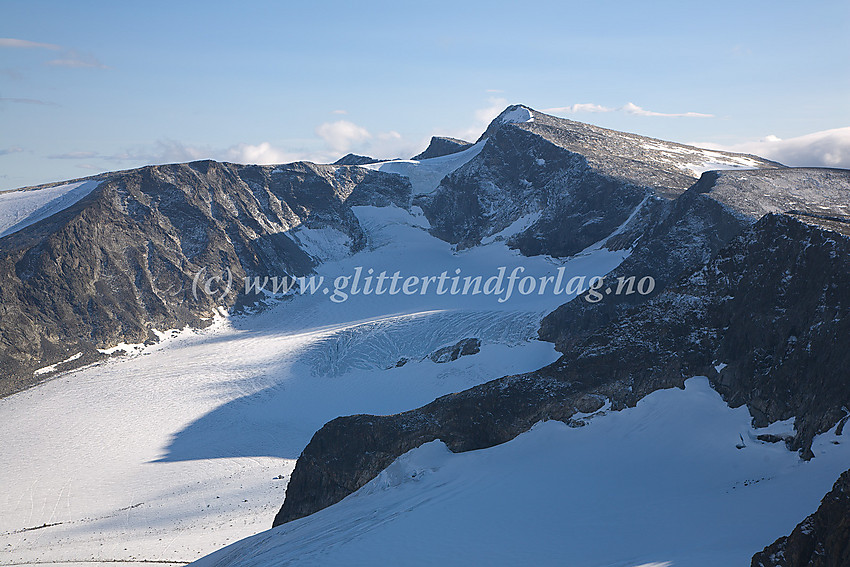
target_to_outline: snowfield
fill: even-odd
[[[534,370],[557,359],[553,345],[534,340],[542,316],[570,298],[564,295],[517,295],[502,303],[494,296],[408,295],[353,295],[340,304],[321,293],[287,299],[258,314],[217,320],[208,330],[163,331],[164,341],[154,346],[118,345],[113,359],[54,379],[0,401],[2,459],[0,463],[0,563],[100,563],[151,561],[186,563],[268,528],[284,499],[286,483],[298,456],[316,430],[336,416],[357,413],[393,413],[418,407],[439,397],[504,375]],[[629,252],[601,249],[563,261],[545,257],[523,258],[500,242],[460,252],[430,235],[419,209],[356,207],[355,211],[369,238],[366,251],[320,265],[317,275],[330,281],[359,267],[427,276],[460,269],[463,275],[493,276],[499,267],[524,266],[526,275],[554,274],[561,267],[570,275],[603,275],[621,263]],[[440,365],[426,357],[435,350],[472,336],[482,341],[480,353]],[[319,245],[335,235],[301,231],[300,239]],[[402,357],[410,362],[396,368]]]
[[[487,141],[483,140],[462,151],[443,156],[421,160],[395,160],[366,164],[361,167],[388,173],[394,173],[408,177],[412,186],[414,195],[429,194],[436,190],[443,178],[478,155]]]
[[[697,177],[706,171],[717,170],[744,169],[757,169],[765,166],[760,161],[745,155],[728,155],[707,149],[660,143],[646,143],[640,145],[645,149],[656,152],[656,158],[663,163],[673,164],[677,167]],[[681,163],[684,159],[686,163]]]
[[[687,380],[685,389],[660,390],[641,400],[635,408],[590,417],[584,427],[571,428],[560,422],[543,422],[510,442],[489,449],[453,454],[438,440],[404,454],[370,483],[334,506],[247,539],[197,562],[197,567],[238,567],[368,565],[562,565],[589,567],[679,566],[698,567],[747,565],[753,553],[789,531],[817,505],[850,460],[850,444],[832,432],[820,436],[812,447],[817,457],[807,464],[781,445],[759,442],[746,406],[731,410],[702,377]]]
[[[419,207],[352,207],[368,238],[365,250],[349,256],[348,236],[331,228],[296,227],[291,235],[307,253],[324,262],[315,270],[328,292],[288,297],[252,314],[217,318],[207,330],[157,330],[162,342],[152,346],[120,344],[102,351],[114,357],[0,400],[0,565],[114,565],[148,562],[183,564],[203,558],[197,565],[508,565],[653,566],[741,564],[811,512],[850,460],[850,445],[830,432],[816,439],[814,460],[806,464],[783,446],[758,442],[746,408],[730,409],[701,377],[689,380],[686,389],[655,392],[632,409],[586,416],[584,428],[548,421],[503,446],[452,455],[441,442],[432,442],[405,455],[365,487],[333,507],[270,531],[296,460],[316,430],[334,417],[359,413],[390,414],[419,407],[440,396],[507,375],[535,370],[559,358],[552,344],[535,340],[542,317],[577,294],[536,293],[505,295],[349,294],[344,302],[331,301],[330,284],[359,270],[407,276],[490,276],[522,266],[522,276],[603,276],[621,264],[630,251],[608,251],[605,238],[572,258],[524,257],[506,247],[504,240],[532,225],[541,213],[531,212],[477,246],[460,252],[428,234],[429,224]],[[0,237],[71,206],[98,186],[95,180],[43,189],[0,193]],[[460,152],[432,159],[383,162],[364,166],[409,177],[415,195],[433,192],[443,177],[475,157],[486,141]],[[436,364],[428,355],[469,337],[481,340],[480,353]],[[505,117],[511,121],[527,121],[532,115],[522,108]],[[704,152],[694,156],[694,168],[715,157]],[[769,431],[787,430],[793,424],[783,421]],[[731,166],[747,167],[746,157]]]
[[[71,206],[90,193],[101,183],[96,180],[85,181],[32,190],[17,190],[0,193],[0,238],[18,231],[65,209]]]
[[[524,107],[518,106],[512,110],[503,112],[499,118],[502,124],[513,123],[520,123],[531,122],[534,120],[532,112],[528,109]]]

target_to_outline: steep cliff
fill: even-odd
[[[91,193],[62,211],[0,239],[0,396],[25,387],[50,373],[32,374],[39,368],[59,363],[59,371],[103,358],[99,350],[122,342],[137,343],[156,339],[153,330],[205,325],[218,306],[228,308],[238,304],[245,275],[304,275],[321,259],[309,244],[312,230],[327,231],[352,251],[364,247],[364,236],[350,206],[368,204],[409,206],[410,187],[405,178],[356,168],[297,163],[284,166],[244,166],[207,161],[184,164],[153,166],[105,176]],[[225,298],[193,291],[194,277],[202,270],[210,276],[223,276],[229,269],[234,288]]]

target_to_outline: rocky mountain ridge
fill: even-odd
[[[422,152],[411,158],[413,160],[419,160],[443,156],[458,152],[468,148],[473,145],[471,142],[450,137],[438,136],[433,136],[430,141],[428,147]]]
[[[0,365],[3,369],[0,394],[9,394],[50,374],[33,374],[37,369],[58,363],[57,371],[103,359],[99,350],[121,343],[140,343],[157,339],[153,331],[205,325],[219,307],[230,308],[240,303],[239,287],[245,276],[273,274],[295,276],[308,273],[323,258],[310,243],[311,230],[331,230],[351,252],[365,246],[364,235],[350,207],[363,204],[408,206],[411,186],[401,177],[361,169],[298,163],[282,166],[243,166],[207,161],[144,168],[101,177],[101,184],[84,198],[59,213],[0,239]],[[238,286],[226,297],[211,296],[192,290],[193,279],[202,269],[214,277],[229,273]]]
[[[575,414],[595,411],[608,399],[614,409],[628,407],[655,390],[681,386],[689,376],[704,375],[731,406],[747,405],[757,426],[796,417],[795,435],[760,440],[785,443],[808,460],[813,438],[843,419],[850,404],[847,376],[848,353],[836,347],[850,337],[850,171],[788,167],[753,156],[704,150],[552,117],[517,104],[499,115],[476,144],[438,137],[415,159],[380,162],[351,154],[332,165],[247,166],[207,161],[149,167],[97,176],[98,186],[72,205],[0,239],[0,396],[15,392],[55,373],[103,359],[108,346],[156,341],[156,330],[206,325],[217,310],[244,307],[252,300],[237,292],[222,297],[194,293],[191,282],[203,269],[212,276],[227,273],[237,282],[250,275],[306,275],[332,255],[351,255],[368,245],[352,206],[422,208],[432,234],[461,250],[501,240],[525,256],[567,257],[602,248],[629,252],[627,259],[607,277],[651,276],[656,286],[651,294],[612,294],[595,303],[582,296],[549,314],[538,333],[563,353],[557,362],[532,373],[500,378],[398,415],[339,417],[318,431],[299,458],[275,525],[311,514],[356,491],[406,451],[439,438],[454,451],[468,451],[506,442],[542,420],[554,419],[577,425]],[[481,343],[472,337],[433,354],[437,363],[477,352]]]
[[[625,232],[614,237],[624,246],[633,246],[630,256],[611,274],[611,278],[626,277],[636,274],[653,277],[656,285],[653,293],[648,296],[633,295],[615,295],[598,304],[581,301],[567,303],[549,315],[543,322],[540,332],[541,339],[556,343],[562,351],[591,332],[623,315],[639,303],[663,291],[668,284],[704,264],[734,237],[768,213],[786,214],[847,235],[850,197],[850,173],[846,170],[811,168],[705,172],[696,183],[659,214],[654,224],[642,234]]]
[[[441,180],[433,193],[415,196],[406,176],[362,169],[372,158],[349,155],[336,165],[243,166],[208,161],[150,167],[96,176],[101,184],[89,196],[56,214],[0,240],[0,280],[3,322],[0,326],[0,361],[4,369],[0,395],[11,393],[50,375],[50,371],[34,376],[38,369],[66,370],[103,358],[99,350],[120,344],[157,340],[152,330],[204,325],[219,305],[207,297],[195,298],[186,286],[203,267],[216,276],[228,269],[237,282],[246,275],[303,275],[323,260],[315,242],[297,238],[298,227],[328,229],[351,252],[363,245],[361,232],[349,208],[358,204],[422,206],[435,235],[462,247],[500,238],[527,255],[569,256],[624,227],[605,245],[625,247],[659,221],[669,204],[665,196],[679,193],[696,175],[685,166],[701,151],[634,135],[625,135],[545,115],[520,106],[511,106],[491,123],[482,151]],[[467,142],[436,137],[425,154],[457,153],[469,147]],[[744,163],[772,167],[773,162],[714,152],[710,153],[730,167]],[[602,166],[615,158],[619,165],[636,163],[612,178]],[[227,309],[237,304],[239,298],[231,296],[219,304]],[[615,141],[599,145],[606,136],[618,137]]]
[[[615,409],[631,406],[646,395],[661,388],[681,387],[688,377],[705,374],[732,407],[747,404],[757,426],[796,416],[796,436],[785,441],[809,459],[811,440],[843,419],[850,397],[845,370],[849,354],[833,349],[836,340],[850,335],[850,263],[850,238],[785,215],[769,214],[737,237],[708,263],[650,301],[570,347],[558,362],[531,374],[503,378],[440,399],[417,410],[392,416],[353,416],[332,421],[316,434],[295,465],[286,499],[274,522],[277,526],[337,502],[373,478],[399,455],[428,441],[440,439],[456,452],[483,448],[508,441],[541,420],[553,419],[568,422],[576,412],[592,412],[609,399]]]

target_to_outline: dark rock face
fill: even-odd
[[[654,292],[647,297],[638,294],[609,296],[603,303],[591,304],[586,301],[574,301],[564,305],[546,317],[541,325],[540,338],[554,343],[561,352],[603,326],[619,318],[639,304],[663,291],[669,284],[703,265],[736,236],[767,213],[786,213],[837,232],[847,234],[850,224],[839,221],[848,215],[841,205],[850,201],[850,172],[843,170],[797,168],[739,171],[707,172],[687,191],[668,205],[662,206],[655,218],[642,223],[634,222],[634,226],[649,226],[644,232],[625,231],[611,240],[619,239],[621,246],[635,245],[631,254],[610,277],[653,276],[656,285]],[[836,220],[823,219],[824,214]],[[616,243],[608,248],[616,249]]]
[[[511,439],[541,419],[567,420],[590,399],[611,398],[614,409],[630,406],[656,389],[682,386],[687,377],[706,374],[731,406],[748,405],[758,425],[797,415],[798,434],[789,444],[809,457],[812,438],[845,416],[841,408],[850,404],[849,351],[833,348],[850,336],[850,238],[785,215],[769,214],[733,240],[707,264],[624,317],[601,328],[569,348],[557,362],[534,373],[501,379],[443,398],[419,409],[392,416],[356,416],[336,419],[317,432],[297,462],[283,507],[275,519],[275,525],[307,515],[337,502],[373,478],[401,454],[433,439],[442,439],[454,452],[485,448]]]
[[[447,363],[458,359],[459,357],[477,354],[480,350],[481,342],[478,338],[468,338],[460,341],[454,345],[444,347],[432,353],[429,357],[433,362],[440,363]]]
[[[156,166],[108,175],[92,193],[68,209],[0,240],[0,395],[8,394],[36,382],[33,370],[83,353],[73,364],[77,366],[102,358],[97,350],[122,342],[135,343],[155,340],[150,330],[205,325],[217,304],[228,308],[248,299],[238,295],[245,275],[302,275],[311,271],[316,261],[297,246],[298,227],[333,227],[348,236],[352,251],[365,245],[365,237],[350,206],[364,204],[409,206],[410,187],[404,178],[361,169],[297,163],[284,166],[242,166],[206,161],[175,165]],[[211,276],[231,269],[235,292],[222,299],[192,292],[193,277],[204,267]]]
[[[841,475],[831,490],[823,499],[817,511],[808,517],[795,528],[790,535],[781,538],[754,556],[751,563],[752,567],[847,567],[850,563],[850,469]]]
[[[689,188],[700,175],[692,168],[707,170],[719,168],[703,167],[706,162],[753,168],[769,168],[784,167],[780,164],[757,156],[705,150],[686,145],[613,130],[544,114],[517,104],[508,108],[492,122],[481,138],[492,137],[503,129],[527,131],[566,151],[584,156],[589,167],[602,175],[641,186],[654,188],[661,197],[674,198]],[[519,108],[525,108],[533,119],[526,122],[505,122],[505,117]]]
[[[449,137],[445,137],[433,136],[426,150],[410,159],[420,160],[448,155],[464,150],[473,145],[471,142]]]
[[[525,256],[546,253],[556,256],[569,256],[606,237],[628,218],[649,192],[647,188],[610,179],[600,175],[588,167],[583,156],[565,151],[535,135],[519,129],[506,127],[497,131],[475,158],[445,178],[436,192],[417,201],[429,218],[435,236],[464,248],[476,245],[485,237],[498,233],[522,216],[539,215],[540,219],[512,242]]]
[[[530,225],[507,237],[509,244],[526,255],[546,254],[559,257],[572,255],[605,238],[621,227],[618,237],[608,244],[627,248],[668,214],[672,201],[692,186],[699,176],[691,169],[711,159],[729,165],[778,168],[779,164],[751,156],[713,152],[605,129],[526,110],[533,120],[529,122],[506,122],[504,118],[521,107],[511,107],[495,119],[484,135],[486,144],[477,156],[445,178],[435,192],[417,200],[430,220],[435,235],[462,248],[478,244],[483,238],[493,237],[525,216]]]
[[[705,375],[733,408],[747,403],[757,426],[796,415],[797,436],[789,444],[807,456],[813,436],[834,426],[845,414],[840,408],[850,402],[850,378],[843,369],[850,361],[850,354],[833,347],[850,334],[850,238],[799,221],[787,215],[767,215],[721,250],[709,263],[631,313],[596,332],[567,351],[562,359],[544,371],[553,375],[579,376],[585,373],[606,373],[630,388],[622,400],[628,406],[660,387],[678,386],[688,376]]]
[[[346,165],[350,166],[355,165],[362,165],[379,162],[380,160],[367,156],[350,153],[344,156],[333,163],[333,165]]]

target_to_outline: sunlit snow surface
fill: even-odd
[[[334,417],[356,413],[393,413],[417,407],[436,398],[508,374],[534,370],[557,359],[553,345],[534,340],[541,317],[570,297],[534,294],[500,303],[494,296],[459,297],[430,295],[354,296],[344,303],[332,303],[326,295],[298,296],[258,315],[220,320],[211,328],[200,332],[186,330],[153,347],[120,346],[131,355],[51,380],[37,387],[0,400],[0,479],[0,563],[129,560],[190,561],[268,528],[284,497],[286,482],[296,459],[315,431]],[[330,279],[359,267],[431,276],[460,268],[463,275],[495,275],[497,267],[525,266],[525,275],[553,274],[562,265],[570,275],[601,275],[618,266],[628,252],[601,249],[563,262],[543,257],[525,258],[497,243],[460,252],[427,234],[427,221],[419,209],[356,207],[355,212],[368,236],[367,249],[354,256],[320,265],[318,273]],[[482,339],[481,353],[437,365],[425,356],[469,336]],[[411,360],[401,368],[394,367],[402,357]]]
[[[671,164],[695,176],[699,176],[706,171],[715,170],[746,169],[756,169],[764,167],[764,162],[745,155],[730,155],[706,149],[663,143],[647,143],[641,144],[644,149],[655,151],[654,157],[658,162]]]
[[[485,139],[462,151],[444,156],[422,160],[396,160],[367,164],[361,167],[389,173],[393,173],[405,176],[410,180],[414,195],[427,194],[432,193],[439,185],[442,179],[448,174],[457,169],[478,155],[486,143]]]
[[[747,565],[753,553],[789,531],[811,511],[850,461],[850,443],[830,432],[818,438],[813,449],[817,457],[807,464],[781,445],[758,442],[747,407],[729,408],[703,377],[689,379],[685,389],[660,390],[639,402],[636,408],[594,416],[586,426],[572,429],[559,422],[544,422],[510,442],[485,450],[453,454],[439,441],[431,442],[402,456],[374,480],[335,506],[240,542],[198,562],[198,567],[230,566],[234,567],[380,565],[557,565],[595,567],[651,565],[701,567]],[[746,446],[739,450],[742,436]]]
[[[19,190],[0,193],[0,237],[11,234],[61,211],[69,207],[90,193],[100,182],[96,180],[85,181],[34,190],[21,191]]]
[[[505,124],[512,123],[520,123],[531,122],[534,120],[533,115],[530,110],[524,107],[517,107],[512,110],[506,111],[501,114],[499,118],[501,123]]]
[[[321,294],[294,297],[258,315],[218,320],[209,330],[160,333],[166,340],[155,346],[125,345],[105,351],[129,354],[0,400],[0,564],[85,562],[87,566],[125,561],[189,562],[248,536],[264,532],[240,545],[246,564],[474,564],[487,563],[632,566],[641,564],[708,565],[738,564],[810,513],[849,460],[845,444],[833,445],[828,435],[817,440],[815,460],[806,464],[780,446],[755,442],[746,409],[731,410],[700,380],[690,382],[688,391],[657,392],[634,409],[593,418],[580,430],[549,422],[503,446],[452,456],[437,442],[410,453],[368,486],[339,505],[273,531],[264,533],[284,499],[286,483],[295,459],[317,429],[340,414],[401,412],[500,376],[533,370],[557,359],[552,344],[534,341],[541,317],[570,298],[551,294],[518,296],[500,304],[494,296],[354,296],[337,305]],[[526,275],[553,275],[560,266],[571,275],[601,276],[620,264],[628,252],[606,250],[604,240],[567,261],[522,257],[502,241],[534,220],[524,217],[486,245],[459,252],[427,233],[428,223],[420,209],[354,207],[368,239],[367,249],[345,258],[343,233],[302,228],[293,235],[313,256],[328,261],[317,269],[328,280],[360,268],[414,275],[494,275],[499,267],[524,266]],[[0,195],[0,230],[8,233],[69,205],[95,187],[71,184],[38,202]],[[456,154],[428,160],[387,162],[369,167],[409,176],[415,194],[432,192],[443,176],[475,157],[483,143]],[[438,365],[426,355],[469,336],[482,339],[481,353]]]

